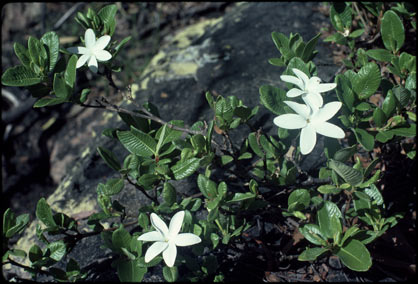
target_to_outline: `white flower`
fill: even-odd
[[[310,153],[313,149],[316,143],[316,133],[326,136],[339,139],[344,138],[345,134],[341,128],[326,121],[330,119],[338,112],[342,105],[342,102],[331,102],[326,104],[317,110],[313,110],[306,105],[288,101],[284,101],[288,106],[294,110],[297,114],[284,114],[274,118],[273,123],[279,127],[289,129],[301,129],[300,142],[301,153],[305,155]]]
[[[190,246],[201,242],[201,239],[196,235],[192,233],[183,233],[179,234],[184,218],[184,211],[180,211],[173,216],[171,220],[168,228],[164,221],[154,213],[151,213],[151,222],[156,231],[146,233],[137,238],[141,241],[151,241],[155,242],[147,249],[145,256],[145,262],[147,263],[162,252],[164,261],[168,267],[173,267],[177,254],[177,250],[176,246]]]
[[[87,62],[89,68],[92,72],[97,73],[98,69],[98,61],[102,62],[111,59],[112,55],[108,51],[104,50],[110,41],[111,37],[109,35],[105,35],[101,37],[96,41],[96,37],[94,31],[91,29],[87,29],[85,33],[85,37],[84,38],[86,47],[73,47],[66,49],[72,53],[83,54],[78,60],[76,64],[76,68],[80,68],[82,66]]]
[[[313,109],[317,109],[323,106],[323,101],[321,93],[329,91],[336,87],[336,83],[329,83],[321,84],[321,78],[314,76],[310,78],[303,72],[295,68],[292,68],[293,73],[298,77],[288,75],[284,75],[280,76],[281,80],[290,83],[294,84],[299,88],[293,88],[288,91],[287,94],[288,97],[294,97],[301,96],[305,103]]]

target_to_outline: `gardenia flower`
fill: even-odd
[[[284,75],[280,76],[281,80],[290,83],[294,84],[299,88],[293,88],[288,91],[286,95],[289,97],[294,97],[301,96],[305,103],[313,109],[317,109],[323,106],[323,99],[321,93],[329,91],[336,87],[336,83],[327,83],[321,84],[321,78],[314,76],[310,78],[303,72],[295,68],[292,68],[293,73],[298,77],[288,75]]]
[[[168,228],[163,220],[154,213],[151,213],[151,224],[157,230],[146,233],[137,238],[141,241],[151,241],[155,242],[147,249],[145,256],[145,262],[148,263],[154,258],[162,252],[164,261],[168,267],[173,267],[177,254],[177,250],[176,246],[190,246],[201,242],[201,239],[196,235],[192,233],[183,233],[179,234],[184,218],[184,211],[180,211],[173,216],[171,220]]]
[[[102,62],[111,59],[112,55],[108,51],[104,50],[110,41],[111,37],[109,35],[105,35],[101,37],[96,41],[96,37],[94,31],[91,29],[87,29],[85,33],[85,37],[84,38],[86,47],[73,47],[66,49],[72,53],[83,54],[78,60],[76,64],[76,68],[80,68],[82,66],[87,62],[89,68],[92,72],[97,73],[98,69],[98,61]]]
[[[326,104],[317,110],[313,110],[306,105],[297,103],[290,101],[284,101],[288,106],[294,110],[297,114],[284,114],[274,118],[273,123],[279,127],[289,129],[301,129],[300,142],[301,153],[305,155],[310,153],[313,149],[316,143],[316,133],[326,136],[339,139],[344,138],[345,134],[341,128],[326,121],[335,115],[342,106],[342,102],[331,102]]]

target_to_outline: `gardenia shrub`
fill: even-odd
[[[86,278],[86,273],[74,259],[69,259],[64,270],[55,267],[81,239],[101,234],[102,244],[118,256],[112,263],[121,281],[141,281],[151,266],[162,265],[164,278],[168,281],[187,280],[221,281],[225,278],[218,268],[219,262],[212,252],[217,248],[227,249],[230,243],[246,241],[242,237],[248,229],[256,225],[241,212],[249,213],[266,208],[269,203],[258,187],[291,188],[287,206],[281,214],[292,217],[298,224],[300,232],[307,241],[305,249],[298,256],[299,261],[312,261],[335,254],[347,268],[356,271],[368,271],[372,265],[372,258],[366,246],[397,224],[402,215],[388,216],[383,198],[377,185],[382,173],[376,167],[380,158],[374,159],[365,169],[355,155],[360,151],[373,151],[375,144],[402,143],[403,137],[416,137],[416,57],[401,50],[405,40],[404,25],[408,20],[415,30],[414,16],[403,3],[388,6],[377,2],[362,3],[380,22],[380,34],[385,48],[369,50],[357,47],[359,38],[370,28],[364,23],[353,24],[353,17],[358,13],[351,2],[330,3],[330,20],[336,32],[323,41],[347,46],[351,53],[343,60],[344,66],[335,75],[332,82],[322,83],[321,75],[312,60],[318,52],[314,50],[321,34],[305,42],[298,33],[287,35],[275,31],[270,35],[281,57],[266,59],[271,64],[285,69],[280,77],[287,89],[266,85],[260,86],[260,103],[275,115],[274,121],[267,121],[266,126],[276,125],[278,135],[269,135],[251,124],[260,107],[247,106],[237,97],[212,96],[208,91],[205,98],[214,113],[212,121],[198,121],[188,128],[181,120],[163,121],[158,115],[158,107],[149,103],[139,105],[133,100],[128,87],[117,87],[111,77],[117,69],[113,62],[130,41],[130,36],[118,42],[112,39],[116,26],[117,5],[106,5],[97,12],[91,9],[85,14],[79,12],[74,20],[85,30],[81,46],[62,48],[56,32],[46,32],[40,39],[30,36],[26,46],[18,42],[14,43],[14,50],[21,63],[4,71],[1,83],[6,86],[26,87],[37,100],[33,108],[69,103],[117,112],[130,130],[108,129],[105,135],[120,142],[126,150],[122,161],[111,150],[98,146],[97,151],[109,167],[119,173],[119,177],[106,180],[97,185],[97,201],[102,211],[91,215],[88,222],[90,232],[80,231],[76,220],[60,212],[53,212],[43,197],[37,202],[36,215],[42,224],[35,233],[44,246],[33,245],[28,251],[8,247],[8,240],[24,230],[29,221],[29,214],[17,216],[8,208],[3,215],[3,264],[17,265],[30,272],[35,281],[38,274],[52,275],[57,281],[78,281]],[[134,109],[126,109],[111,103],[104,97],[90,98],[90,88],[79,89],[76,76],[81,72],[92,72],[97,75],[90,81],[91,87],[102,78],[109,81],[110,87],[122,92]],[[128,231],[123,206],[112,196],[124,190],[125,181],[149,198],[149,204],[139,206],[136,227],[139,231],[132,234]],[[216,178],[211,174],[216,167],[231,166],[243,161],[252,161],[248,175],[239,177],[242,191],[232,190],[225,181]],[[324,154],[327,160],[318,170],[318,176],[314,177],[300,168],[298,161],[314,149],[319,134],[325,136]],[[170,183],[195,175],[200,194],[177,200],[177,189]],[[232,141],[228,133],[240,125],[247,125],[251,132],[242,142]],[[221,135],[232,145],[241,145],[219,155],[214,140],[214,135]],[[119,217],[119,222],[107,229],[101,224],[112,217]],[[384,97],[381,104],[372,103],[369,99],[378,92]],[[410,148],[406,155],[415,160],[415,148]],[[28,256],[30,267],[18,262]],[[203,217],[197,218],[197,212],[204,212]]]

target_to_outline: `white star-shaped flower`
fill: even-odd
[[[313,109],[317,109],[323,106],[323,99],[321,93],[330,91],[336,87],[336,83],[327,83],[321,84],[321,78],[314,76],[310,78],[302,71],[295,68],[292,68],[293,73],[298,77],[288,75],[284,75],[280,76],[281,80],[295,85],[299,88],[293,88],[288,91],[286,95],[289,97],[294,97],[301,96],[305,103]]]
[[[179,233],[184,219],[184,211],[178,211],[172,218],[168,227],[160,217],[153,212],[150,217],[152,226],[156,229],[156,231],[148,232],[138,237],[138,240],[143,241],[153,241],[154,243],[147,249],[145,256],[145,262],[148,263],[154,258],[162,252],[164,261],[168,267],[173,267],[177,253],[177,246],[190,246],[201,242],[201,239],[196,235],[192,233]]]
[[[279,127],[289,129],[301,129],[300,142],[301,153],[305,155],[310,153],[313,149],[316,143],[316,133],[326,136],[340,139],[345,137],[344,131],[339,127],[326,121],[330,119],[338,112],[342,105],[342,102],[331,102],[326,104],[317,110],[313,110],[306,105],[297,103],[290,101],[284,101],[288,106],[294,110],[297,114],[284,114],[274,118],[273,123]]]
[[[112,56],[109,52],[103,49],[109,44],[111,38],[109,35],[105,35],[96,40],[95,32],[91,29],[87,29],[85,33],[85,37],[84,38],[86,47],[72,47],[67,49],[70,53],[82,54],[78,60],[76,64],[76,68],[80,68],[82,66],[87,62],[89,68],[92,72],[97,73],[98,69],[98,61],[102,62],[110,60]]]

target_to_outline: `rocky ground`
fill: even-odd
[[[187,123],[209,118],[210,113],[202,95],[206,90],[226,96],[235,95],[251,107],[259,104],[258,89],[263,84],[276,84],[281,71],[267,63],[267,59],[278,55],[269,34],[274,30],[285,33],[298,32],[307,40],[318,32],[327,30],[329,23],[325,8],[319,3],[254,3],[242,5],[219,2],[172,2],[168,3],[119,3],[115,36],[120,39],[133,34],[129,47],[119,58],[126,69],[118,75],[116,83],[123,86],[134,83],[139,84],[138,102],[149,100],[159,106],[164,119],[183,119]],[[18,88],[2,88],[2,212],[9,207],[17,214],[30,213],[33,221],[37,200],[56,194],[56,189],[71,180],[72,197],[86,194],[100,182],[114,174],[102,162],[92,146],[92,139],[118,151],[124,151],[120,146],[100,140],[100,133],[109,122],[117,123],[115,118],[104,115],[102,110],[81,108],[64,105],[42,109],[31,109],[33,102],[28,93]],[[276,216],[278,212],[260,214],[260,225],[248,232],[248,254],[233,254],[222,266],[228,281],[401,281],[414,279],[416,259],[415,223],[416,205],[415,162],[405,158],[398,148],[382,149],[386,172],[380,183],[384,185],[384,199],[388,201],[391,212],[405,211],[405,216],[399,224],[370,247],[375,263],[368,273],[356,273],[341,268],[339,262],[331,258],[312,264],[296,261],[278,261],[281,252],[292,254],[291,244],[298,243],[291,232],[291,226],[277,225],[284,220]],[[67,10],[86,11],[87,5],[83,3],[52,3],[9,3],[2,8],[2,70],[19,63],[13,52],[13,41],[25,44],[29,35],[40,37],[47,30],[54,29],[66,43],[76,41],[72,36],[77,29],[72,15],[66,18]],[[103,278],[103,271],[109,268],[110,260],[107,254],[90,255],[87,249],[100,240],[92,238],[82,244],[74,258],[83,259],[86,267],[92,259],[101,259],[91,267],[90,280],[118,280],[115,274]],[[344,51],[337,47],[320,42],[317,64],[324,80],[330,80],[338,68],[338,56]],[[176,69],[154,59],[161,56],[184,67],[185,58],[197,50],[201,54],[213,54],[212,61],[187,69]],[[188,26],[203,23],[215,26],[219,17],[225,15],[221,27],[210,29],[186,39],[173,37],[176,32]],[[273,118],[271,114],[261,112],[258,123],[262,125]],[[97,93],[109,95],[109,87],[103,82],[97,86]],[[190,107],[184,108],[180,103],[187,96]],[[141,197],[126,194],[125,200],[137,200]],[[137,78],[144,78],[148,71],[150,75],[146,84]],[[16,273],[3,271],[5,277],[9,279]],[[117,102],[122,99],[115,94],[111,99]],[[317,157],[313,157],[305,163],[312,164]],[[147,281],[160,280],[148,276]],[[153,77],[159,67],[159,77]],[[188,49],[183,44],[194,46]]]

